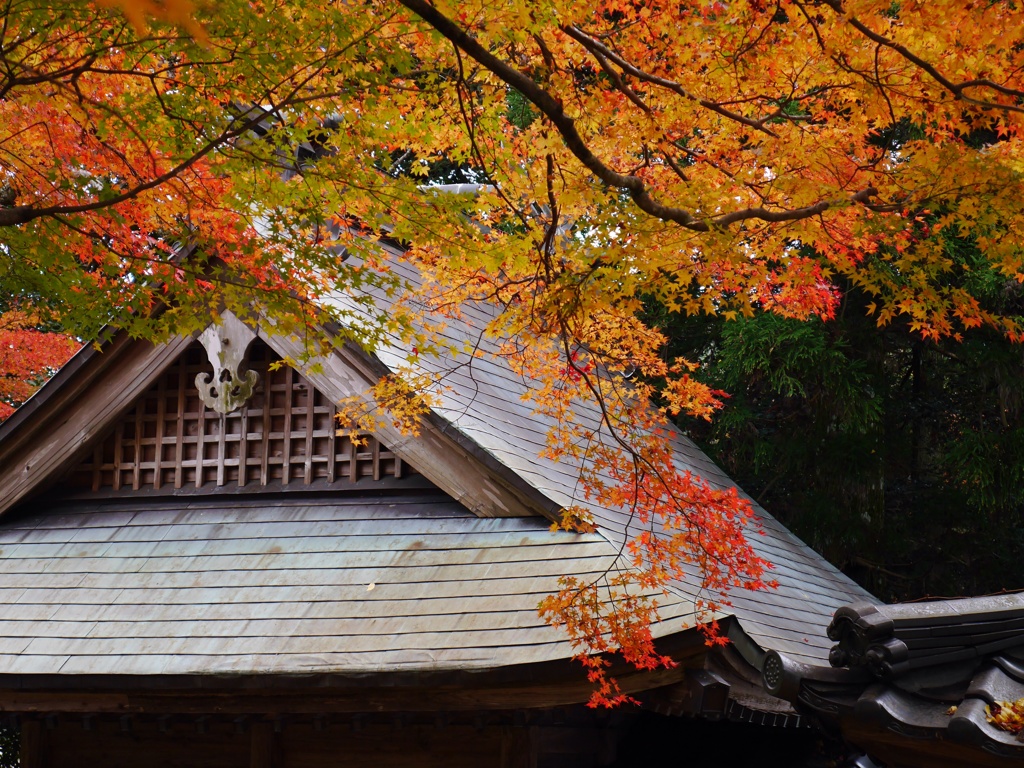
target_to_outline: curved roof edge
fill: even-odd
[[[831,652],[831,666],[802,663],[775,651],[768,652],[761,672],[765,689],[838,729],[849,740],[881,760],[914,768],[959,768],[1019,765],[1024,761],[1024,730],[1007,730],[992,722],[1002,707],[1024,701],[1024,593],[894,605],[853,604],[838,609],[828,634],[836,643]]]

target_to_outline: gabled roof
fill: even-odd
[[[163,344],[155,345],[119,334],[102,347],[84,347],[56,376],[0,427],[0,515],[59,480],[73,464],[77,463],[132,405],[193,342],[191,338],[175,338]],[[420,435],[410,437],[385,424],[374,434],[441,488],[480,517],[492,517],[543,514],[553,517],[558,513],[553,504],[527,484],[501,466],[442,419],[436,416],[424,420]],[[351,396],[365,397],[368,389],[385,371],[380,362],[347,345],[304,375],[326,397],[335,402]],[[281,357],[299,357],[303,351],[298,340],[258,333]]]
[[[396,511],[374,504],[355,512],[343,501],[322,499],[310,507],[275,501],[258,515],[250,506],[207,501],[116,502],[120,507],[75,506],[62,512],[22,503],[18,515],[0,527],[3,579],[11,579],[0,625],[19,628],[4,641],[10,670],[72,674],[96,662],[101,669],[188,673],[273,672],[368,670],[423,664],[423,668],[528,663],[572,655],[567,643],[523,605],[557,589],[557,575],[590,573],[613,564],[635,525],[622,510],[591,507],[599,533],[580,536],[545,531],[564,506],[579,502],[579,467],[539,457],[550,425],[521,398],[535,384],[517,375],[498,355],[466,361],[423,357],[423,366],[444,371],[447,386],[418,436],[410,437],[384,425],[375,436],[449,497],[418,508],[432,524],[411,538],[396,520],[382,544],[363,551],[351,544]],[[119,335],[99,350],[84,350],[0,430],[0,514],[51,486],[88,452],[193,340],[177,338],[157,347]],[[733,593],[729,632],[746,661],[759,669],[765,652],[772,649],[809,663],[823,663],[828,650],[823,631],[837,607],[870,597],[755,504],[765,534],[752,537],[757,552],[774,564],[778,590]],[[371,356],[348,345],[303,373],[312,386],[332,401],[364,395],[369,386],[405,357],[399,345]],[[367,598],[444,582],[452,588],[449,609],[438,613],[441,629],[425,631],[397,602],[378,623],[365,624]],[[678,631],[691,614],[700,579],[675,583],[673,597],[664,600],[659,636]],[[671,435],[678,464],[720,488],[733,483],[681,433]],[[260,605],[267,617],[231,613],[248,592],[284,573],[291,579]],[[477,335],[490,317],[487,307],[463,306],[466,322],[449,322],[446,332],[457,345]],[[480,579],[510,588],[483,615],[450,607],[476,596]],[[340,591],[327,599],[331,630],[315,612],[295,612],[321,577]],[[197,600],[219,618],[196,629],[174,625],[174,605]],[[411,642],[406,656],[387,655],[372,635],[390,636],[405,626]],[[302,352],[299,341],[258,330],[258,335],[281,357],[296,359]],[[358,614],[363,638],[359,657],[329,651],[352,632]],[[153,616],[151,636],[128,642],[132,609]],[[287,521],[290,532],[281,552],[261,531]],[[30,586],[52,559],[59,566],[52,579]],[[508,518],[485,526],[460,512],[458,504],[477,517]],[[418,276],[395,254],[394,267],[412,281]],[[314,551],[329,567],[301,564]],[[329,531],[316,522],[325,514],[335,527]],[[237,555],[240,565],[226,570],[221,567]],[[254,526],[260,514],[280,517]],[[253,645],[240,644],[245,632],[252,632]],[[219,526],[202,528],[206,519],[220,519]],[[462,564],[458,552],[472,552]],[[502,644],[516,653],[495,651]]]
[[[445,318],[444,335],[456,350],[469,339],[486,354],[474,359],[419,356],[420,366],[442,376],[447,386],[436,394],[440,402],[434,411],[462,435],[560,509],[575,503],[590,508],[600,533],[617,547],[640,530],[628,511],[599,507],[582,498],[579,466],[567,461],[557,462],[540,456],[553,423],[535,411],[522,395],[539,385],[515,373],[498,350],[498,343],[482,333],[494,314],[494,308],[485,304],[460,304],[461,318]],[[837,608],[852,602],[875,602],[873,597],[796,537],[751,498],[739,490],[752,504],[765,535],[751,534],[750,540],[759,554],[775,566],[770,575],[779,585],[777,589],[760,591],[737,590],[730,593],[731,609],[753,646],[738,638],[748,660],[759,668],[764,651],[772,649],[809,663],[827,663],[830,644],[823,633]],[[693,473],[717,488],[731,488],[737,485],[678,429],[668,427],[678,469]],[[403,261],[395,248],[388,266],[410,285],[418,285],[420,278],[416,268]],[[398,367],[408,356],[398,341],[392,348],[378,350],[378,358],[388,367]],[[580,405],[574,415],[597,430],[600,419],[596,409]],[[674,584],[679,593],[695,599],[699,591],[699,579]],[[352,310],[343,295],[335,300]]]
[[[69,689],[187,691],[237,685],[285,690],[296,675],[316,677],[334,706],[357,707],[374,700],[409,709],[410,701],[392,690],[397,684],[430,692],[425,706],[466,704],[469,688],[498,706],[579,703],[590,695],[585,674],[567,664],[575,652],[564,633],[548,626],[536,613],[539,600],[559,590],[558,578],[567,573],[595,577],[624,566],[619,551],[600,535],[551,532],[549,519],[491,457],[483,456],[437,416],[417,439],[382,431],[363,447],[335,433],[332,408],[313,379],[337,399],[370,383],[358,372],[374,361],[343,352],[306,377],[275,367],[264,342],[256,342],[248,364],[260,374],[250,402],[237,411],[220,416],[204,407],[193,383],[207,359],[199,344],[187,338],[171,344],[145,382],[119,386],[123,359],[148,359],[144,342],[114,342],[114,354],[83,353],[76,374],[62,377],[32,403],[37,416],[5,428],[4,439],[18,446],[19,464],[0,467],[24,488],[22,502],[9,507],[0,522],[0,701],[5,708],[34,707],[40,691]],[[679,630],[692,620],[693,604],[683,596],[659,596],[662,620],[652,631],[669,642],[666,652],[704,656],[701,638]],[[681,680],[683,667],[651,673],[621,670],[622,690],[637,691]],[[398,468],[403,460],[426,469],[445,489]],[[44,447],[61,452],[59,461],[41,461]],[[93,704],[73,703],[73,707],[112,707],[102,696]],[[289,352],[288,341],[271,337],[282,355]],[[452,674],[474,673],[453,687]],[[102,421],[90,422],[87,410],[102,413]],[[54,439],[47,424],[66,433]]]

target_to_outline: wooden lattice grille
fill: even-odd
[[[203,406],[195,385],[196,374],[212,370],[201,345],[193,344],[136,403],[74,473],[71,483],[78,488],[105,489],[167,489],[347,483],[367,479],[398,478],[415,472],[370,435],[358,446],[336,433],[336,407],[297,372],[286,366],[271,367],[279,360],[263,342],[255,341],[247,367],[259,372],[260,380],[251,399],[239,410],[224,416]]]

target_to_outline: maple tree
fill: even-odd
[[[831,317],[839,302],[839,279],[871,296],[866,309],[881,325],[904,317],[915,332],[934,339],[984,325],[1019,341],[1024,320],[982,305],[961,278],[974,267],[949,249],[951,239],[970,241],[1000,280],[1023,281],[1021,130],[1024,14],[1010,1],[970,4],[854,0],[698,2],[443,2],[374,0],[360,5],[228,0],[211,8],[123,0],[131,19],[77,2],[51,6],[26,0],[5,5],[0,70],[0,277],[12,293],[40,295],[41,307],[85,338],[110,321],[150,338],[195,330],[225,306],[244,318],[263,313],[283,332],[306,333],[312,346],[325,338],[314,330],[332,323],[368,347],[402,336],[415,375],[419,355],[442,348],[444,339],[424,327],[424,313],[457,317],[464,302],[487,302],[500,310],[485,329],[497,354],[541,385],[530,396],[554,423],[547,454],[582,466],[585,497],[566,519],[585,528],[589,504],[632,508],[641,527],[659,533],[635,538],[629,552],[637,568],[620,583],[566,585],[543,606],[552,621],[567,626],[584,652],[618,648],[641,667],[662,664],[646,628],[657,606],[631,597],[636,587],[658,590],[697,564],[709,595],[765,584],[765,567],[743,538],[751,511],[735,493],[720,493],[675,465],[663,429],[667,414],[682,412],[707,419],[721,401],[718,392],[692,377],[692,361],[664,359],[665,336],[637,318],[646,302],[674,311],[738,317],[764,310],[792,318]],[[404,289],[375,249],[379,237],[402,243],[424,278],[412,302],[332,302],[338,292],[365,298]],[[441,163],[453,164],[474,187],[470,195],[430,192],[430,172]],[[405,403],[404,389],[384,384],[378,393],[384,402]],[[596,667],[605,699],[617,693]],[[572,421],[582,402],[594,418]],[[623,610],[606,608],[610,592]]]
[[[33,327],[31,316],[19,311],[8,311],[0,315],[0,421],[5,419],[34,392],[51,375],[65,363],[79,346],[75,340],[65,335]]]

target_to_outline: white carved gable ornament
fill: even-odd
[[[206,406],[220,414],[228,414],[240,408],[252,395],[255,387],[259,381],[259,375],[253,370],[242,371],[249,347],[257,334],[228,310],[221,315],[221,322],[210,326],[199,337],[199,341],[205,348],[214,373],[198,373],[195,382],[201,399]]]

